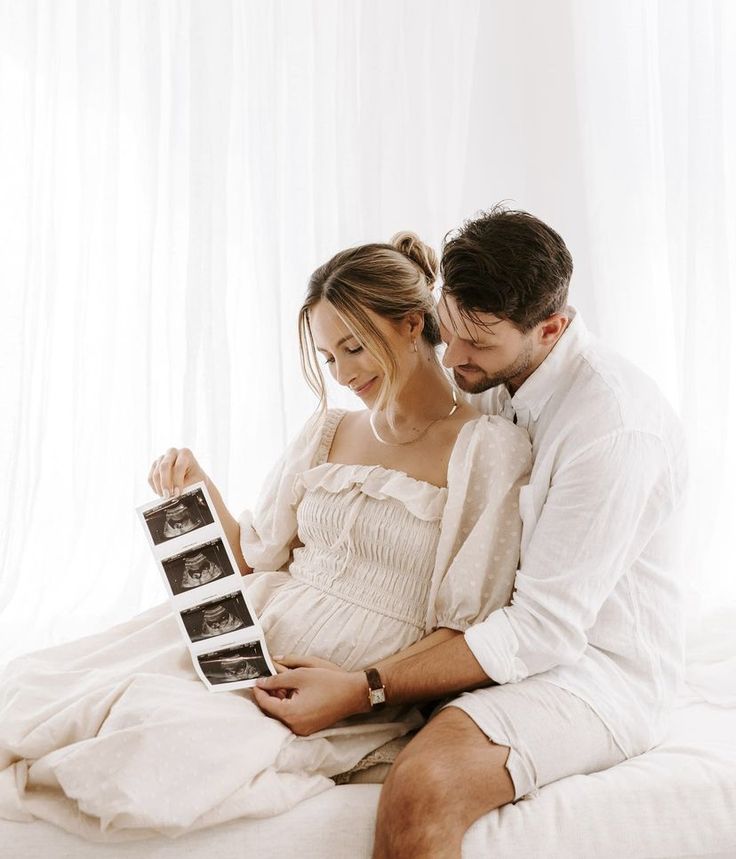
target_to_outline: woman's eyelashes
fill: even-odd
[[[354,355],[359,353],[363,351],[363,347],[361,346],[351,348],[345,347],[345,351],[349,354]],[[324,364],[330,364],[334,363],[334,357],[330,356],[326,356],[324,360]]]

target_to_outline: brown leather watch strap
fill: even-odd
[[[372,710],[377,710],[383,708],[386,702],[385,687],[376,668],[372,667],[364,670],[368,683],[369,689],[369,700]]]

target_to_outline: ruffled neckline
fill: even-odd
[[[402,503],[415,517],[428,521],[441,520],[448,496],[448,489],[410,476],[405,472],[379,465],[363,465],[327,462],[327,458],[338,426],[348,410],[342,409],[329,409],[324,416],[320,441],[313,466],[296,475],[293,503],[297,505],[304,490],[319,488],[335,494],[358,485],[364,494],[380,500],[392,498]],[[491,417],[483,415],[465,423],[460,430],[448,462],[448,481],[457,461],[465,455],[472,440],[481,438],[480,430],[499,429],[493,422],[499,422],[506,429],[510,428],[515,432],[520,431],[505,418]]]
[[[379,465],[363,465],[325,462],[304,471],[296,476],[295,492],[301,495],[300,489],[309,490],[322,489],[332,494],[337,494],[358,486],[361,493],[378,500],[392,499],[400,502],[417,518],[427,521],[436,521],[441,519],[447,499],[447,488],[414,478],[404,472]]]

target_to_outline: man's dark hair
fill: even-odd
[[[528,212],[507,209],[497,203],[491,210],[465,222],[460,229],[445,238],[441,263],[444,295],[452,296],[465,316],[478,323],[477,313],[489,313],[509,321],[524,333],[545,319],[566,307],[569,282],[573,268],[572,258],[560,235]]]

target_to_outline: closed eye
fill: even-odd
[[[362,352],[363,348],[362,346],[358,346],[352,349],[346,347],[345,350],[347,353],[353,355]],[[334,363],[334,358],[331,356],[325,358],[324,363],[325,365]]]

